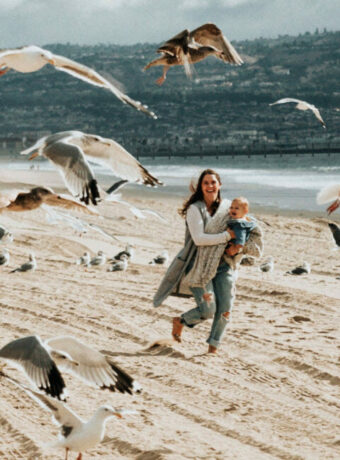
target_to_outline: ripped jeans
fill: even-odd
[[[211,329],[207,342],[211,345],[218,347],[230,320],[230,316],[235,296],[235,285],[238,275],[237,271],[233,271],[226,262],[222,262],[219,266],[215,276],[204,288],[200,287],[192,287],[190,288],[194,296],[197,306],[181,315],[181,322],[185,325],[191,328],[210,318],[214,318]],[[203,299],[203,294],[208,292],[213,294],[212,300],[208,302]]]

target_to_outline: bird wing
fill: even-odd
[[[61,174],[68,189],[75,196],[80,196],[81,201],[84,201],[87,205],[90,200],[94,205],[99,196],[99,192],[94,175],[83,153],[82,149],[78,145],[70,144],[68,140],[73,138],[72,137],[47,145],[43,151],[43,155],[51,161],[58,169]]]
[[[28,376],[36,385],[40,389],[51,395],[51,396],[61,398],[65,385],[64,381],[57,367],[39,338],[36,336],[28,336],[10,342],[1,349],[0,350],[0,357],[14,361],[16,363],[22,367]]]
[[[56,69],[70,74],[75,77],[93,85],[110,90],[118,99],[155,119],[158,117],[144,105],[140,102],[134,100],[122,92],[115,86],[93,69],[63,56],[57,55],[53,55]]]
[[[268,105],[273,105],[287,103],[293,102],[297,104],[298,104],[303,101],[301,101],[297,99],[293,98],[283,98],[278,100],[273,103],[272,103]]]
[[[65,352],[71,356],[79,365],[75,367],[65,362],[62,367],[66,370],[79,377],[88,383],[96,385],[102,388],[108,388],[113,391],[117,390],[123,393],[126,392],[131,393],[133,385],[133,378],[129,376],[126,372],[121,369],[108,358],[101,353],[84,344],[73,337],[67,336],[50,338],[47,342],[50,347],[56,350]]]
[[[189,29],[184,30],[165,42],[162,46],[157,49],[158,53],[170,54],[168,55],[180,57],[183,52],[186,53],[189,42],[190,36]]]
[[[9,55],[15,54],[19,54],[21,52],[21,48],[16,48],[18,49],[11,49],[1,50],[0,53],[0,67],[4,66],[6,63],[4,62],[4,58]]]
[[[315,116],[325,129],[326,126],[324,121],[318,109],[314,106],[310,109],[313,111],[313,112]]]
[[[198,44],[207,46],[211,46],[222,52],[222,59],[226,62],[233,64],[240,65],[244,62],[243,61],[233,46],[216,25],[211,23],[207,23],[197,28],[190,33],[190,37]]]
[[[118,143],[111,139],[106,139],[84,134],[80,141],[82,141],[81,147],[86,157],[90,160],[105,166],[111,169],[115,175],[127,180],[153,186],[162,185],[162,183],[155,177],[150,174],[149,171]],[[69,141],[73,143],[79,142],[78,138]]]
[[[54,421],[59,425],[73,429],[81,426],[83,422],[75,413],[62,402],[43,394],[33,390],[22,384],[15,379],[6,375],[2,372],[2,376],[24,391],[34,400],[40,405],[44,408],[49,410],[52,414]]]
[[[116,182],[108,189],[106,191],[107,194],[110,194],[114,192],[117,193],[117,191],[128,183],[129,181],[125,179],[123,179],[121,180]]]
[[[48,195],[44,198],[44,203],[50,206],[56,207],[60,207],[66,209],[92,215],[98,215],[98,212],[77,201],[71,197],[63,195],[54,194]]]
[[[340,184],[331,184],[321,189],[317,195],[316,200],[318,205],[319,204],[323,204],[340,198]]]

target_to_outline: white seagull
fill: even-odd
[[[47,64],[51,64],[56,69],[70,74],[75,77],[93,85],[107,89],[111,92],[124,103],[129,105],[155,119],[157,119],[156,115],[140,102],[134,100],[119,90],[119,89],[93,69],[63,56],[53,54],[52,52],[34,45],[12,49],[8,49],[0,51],[0,76],[12,69],[22,73],[31,73],[39,70]]]
[[[336,210],[340,205],[340,184],[332,184],[325,187],[321,190],[318,192],[316,200],[317,200],[317,204],[322,204],[327,203],[334,200],[334,201],[327,209],[328,214],[330,214]]]
[[[141,219],[145,219],[148,215],[150,215],[165,223],[169,222],[165,219],[165,218],[155,211],[151,209],[147,208],[140,208],[122,199],[120,194],[109,194],[105,199],[105,201],[118,203],[123,205],[124,206],[128,207],[129,211],[137,218]]]
[[[136,159],[119,144],[113,140],[96,135],[84,133],[80,131],[65,131],[46,136],[40,139],[31,147],[21,152],[22,155],[31,154],[30,159],[32,159],[39,155],[45,157],[51,161],[59,170],[69,191],[75,196],[79,196],[81,201],[96,204],[100,196],[98,186],[93,172],[87,160],[103,165],[108,168],[116,175],[126,180],[152,186],[163,185],[160,181],[149,173]]]
[[[125,248],[125,250],[121,251],[115,255],[115,256],[110,259],[109,258],[109,262],[114,262],[122,260],[122,257],[125,256],[129,261],[130,259],[132,260],[134,256],[134,250],[131,244],[128,243]]]
[[[286,274],[297,275],[310,274],[311,272],[311,267],[309,263],[304,261],[302,265],[295,268],[291,270],[286,272]]]
[[[289,103],[291,102],[296,104],[295,108],[305,111],[306,110],[311,110],[314,114],[315,116],[324,128],[326,128],[324,121],[321,116],[319,110],[312,104],[308,103],[308,102],[293,98],[285,98],[281,99],[276,101],[276,102],[269,104],[270,106],[278,104]]]
[[[98,251],[97,255],[90,259],[90,260],[87,265],[87,267],[92,266],[100,266],[105,264],[106,262],[106,255],[101,251],[102,250]]]
[[[11,271],[10,273],[19,272],[35,271],[35,270],[37,267],[37,265],[34,253],[30,253],[29,256],[29,260],[23,264],[19,267]]]
[[[121,418],[126,414],[136,414],[136,411],[123,409],[115,409],[108,405],[104,405],[98,408],[93,415],[88,421],[84,421],[64,403],[55,399],[33,390],[15,380],[2,372],[0,375],[10,381],[17,387],[21,388],[28,395],[45,409],[49,410],[52,414],[53,419],[60,428],[59,438],[54,447],[65,448],[65,460],[68,460],[68,451],[74,451],[78,452],[77,460],[82,460],[82,453],[87,450],[92,448],[102,441],[104,437],[106,421],[110,418],[114,416]]]
[[[77,259],[76,264],[79,265],[88,265],[91,259],[90,255],[88,251],[86,251],[81,257]]]
[[[10,257],[9,252],[5,247],[0,253],[0,265],[1,265],[5,266],[9,264]]]
[[[266,262],[262,263],[259,267],[262,272],[272,272],[274,269],[274,260],[272,256],[270,256]]]
[[[149,264],[155,265],[153,264],[158,264],[162,265],[167,263],[169,260],[169,258],[168,251],[164,250],[165,251],[162,251],[161,255],[156,256]]]
[[[13,236],[11,232],[10,232],[4,227],[0,225],[0,243],[11,243],[13,240]]]
[[[121,271],[126,271],[126,270],[128,266],[128,259],[127,255],[122,255],[120,259],[112,264],[107,270],[108,272]]]
[[[8,359],[22,367],[32,382],[41,390],[50,395],[62,400],[66,394],[64,381],[59,369],[70,373],[89,385],[112,391],[131,394],[135,392],[141,392],[142,388],[140,384],[116,364],[107,356],[84,344],[72,336],[64,336],[54,337],[44,341],[38,336],[29,336],[12,341],[0,349],[0,358]]]

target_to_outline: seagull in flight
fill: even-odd
[[[117,391],[130,394],[134,392],[139,393],[142,389],[141,385],[122,369],[112,361],[110,357],[103,354],[89,346],[84,344],[74,337],[70,336],[57,336],[44,341],[37,335],[20,338],[10,342],[0,349],[0,359],[2,358],[10,360],[22,368],[36,387],[53,397],[64,399],[66,395],[65,383],[59,368],[63,371],[67,372],[89,385],[109,390],[113,392]]]
[[[0,213],[6,211],[11,211],[18,212],[35,210],[37,208],[46,206],[59,207],[88,214],[97,214],[96,212],[83,204],[78,202],[72,197],[54,193],[52,189],[45,187],[36,187],[27,192],[12,191],[12,194],[8,195],[5,194],[1,195]]]
[[[166,75],[171,66],[183,65],[188,77],[192,76],[191,65],[204,59],[210,55],[212,55],[230,64],[241,65],[243,61],[235,49],[219,28],[215,24],[207,23],[191,31],[191,33],[187,28],[164,43],[161,47],[157,49],[157,53],[162,53],[161,57],[147,64],[144,68],[144,71],[154,66],[163,66],[163,75],[155,81],[158,85],[162,85],[166,79]]]
[[[149,173],[136,159],[119,144],[113,140],[96,135],[84,133],[80,131],[65,131],[46,136],[40,139],[31,147],[21,152],[22,155],[31,154],[30,160],[38,156],[43,156],[51,161],[61,174],[64,180],[66,186],[73,196],[80,197],[80,200],[87,204],[91,201],[95,206],[100,197],[99,189],[93,172],[88,161],[96,163],[104,166],[111,170],[114,174],[128,181],[140,183],[152,186],[163,185],[160,181]]]
[[[41,406],[51,412],[54,421],[60,428],[59,438],[54,447],[65,448],[65,460],[68,460],[68,455],[69,451],[78,451],[77,460],[82,460],[82,453],[85,451],[94,447],[103,440],[105,432],[105,426],[108,419],[114,416],[121,418],[126,414],[136,414],[136,411],[124,409],[115,409],[108,405],[104,405],[98,408],[93,415],[88,421],[84,421],[72,410],[63,402],[50,397],[39,392],[35,391],[20,383],[15,379],[8,376],[0,371],[0,376],[5,378],[18,388],[22,390]]]
[[[336,210],[340,205],[340,184],[332,184],[325,187],[321,190],[319,192],[317,195],[317,204],[322,204],[327,203],[331,201],[333,201],[333,202],[327,209],[328,214],[330,214]]]
[[[52,65],[57,70],[65,72],[90,84],[109,90],[120,100],[125,104],[129,105],[151,117],[157,119],[156,115],[140,102],[134,100],[119,90],[117,87],[91,68],[62,56],[54,54],[48,50],[39,47],[34,45],[30,45],[17,48],[0,50],[0,77],[12,69],[22,73],[31,73],[39,70],[48,64]]]
[[[278,104],[290,103],[294,103],[296,104],[295,108],[305,111],[306,110],[311,110],[314,114],[315,116],[324,128],[326,128],[324,121],[321,116],[319,110],[313,105],[305,101],[293,98],[284,98],[277,101],[268,105],[272,106]]]

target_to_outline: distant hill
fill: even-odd
[[[28,137],[32,141],[44,133],[76,129],[114,138],[136,155],[162,153],[177,149],[184,152],[201,151],[221,151],[235,146],[249,148],[264,144],[277,146],[298,145],[304,142],[325,144],[339,141],[340,110],[340,32],[311,33],[295,37],[283,36],[276,39],[260,39],[233,43],[245,61],[244,65],[237,67],[226,64],[212,57],[196,65],[193,81],[186,78],[182,67],[169,69],[167,81],[160,88],[154,83],[163,70],[157,66],[143,73],[142,68],[155,57],[158,44],[139,44],[132,46],[101,45],[89,46],[46,44],[45,48],[90,66],[105,76],[111,76],[132,97],[145,103],[159,115],[159,120],[153,120],[123,104],[107,91],[87,84],[49,66],[36,73],[22,74],[12,71],[0,77],[0,139]],[[288,96],[306,100],[318,106],[328,127],[325,131],[311,113],[294,110],[292,105],[269,107],[269,103]]]

